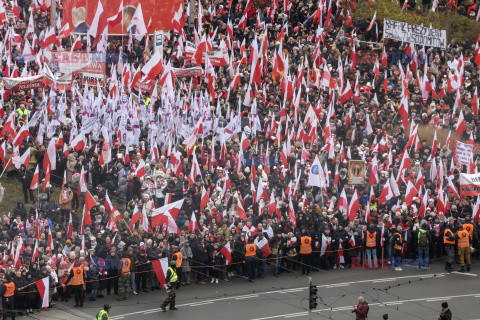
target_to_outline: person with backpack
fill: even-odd
[[[367,319],[368,311],[369,313],[369,308],[368,304],[362,296],[361,295],[358,299],[358,305],[352,307],[355,309],[351,312],[356,314],[356,320],[363,320]]]
[[[417,238],[418,236],[418,269],[427,270],[429,269],[429,245],[431,242],[429,238],[430,234],[427,231],[428,226],[426,223],[422,223],[418,231]]]

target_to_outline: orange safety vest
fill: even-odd
[[[255,256],[256,254],[256,245],[254,244],[247,244],[246,246],[246,250],[245,257]]]
[[[176,260],[176,267],[177,269],[181,267],[183,258],[181,252],[178,252],[173,255],[173,256],[177,258],[173,260]]]
[[[402,246],[395,244],[394,247],[394,249],[398,250],[402,250]],[[402,240],[402,238],[401,236],[398,232],[393,235],[395,235],[399,234],[398,235],[400,238],[400,242],[403,243]]]
[[[84,273],[83,267],[75,267],[71,270],[73,270],[73,276],[71,279],[70,284],[75,286],[79,285],[83,285],[84,283],[83,275]]]
[[[5,291],[4,297],[10,297],[14,295],[15,288],[15,284],[12,282],[10,282],[5,284],[6,288],[6,293]]]
[[[455,240],[448,240],[448,237],[449,236],[453,236],[453,232],[451,230],[447,229],[444,232],[444,236],[443,238],[444,244],[453,244],[451,245],[455,244]],[[447,237],[447,233],[449,233],[449,235]]]
[[[473,236],[474,227],[473,224],[463,224],[463,230],[467,231],[469,233],[470,237],[470,240]]]
[[[121,272],[123,275],[127,275],[130,274],[130,270],[131,262],[129,258],[124,258],[120,261],[122,261],[122,268]]]
[[[305,236],[301,238],[301,242],[300,251],[301,254],[309,254],[312,252],[311,243],[311,237]]]
[[[366,246],[371,248],[372,247],[376,247],[376,231],[373,233],[369,233],[371,232],[367,231],[367,235]]]
[[[463,230],[457,232],[459,237],[458,242],[458,247],[461,248],[467,247],[470,246],[469,239],[469,235],[467,231]]]

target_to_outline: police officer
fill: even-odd
[[[471,252],[470,241],[470,236],[469,232],[462,228],[461,229],[457,231],[456,235],[458,242],[457,244],[458,248],[458,252],[461,269],[460,267],[459,272],[465,272],[465,264],[468,272],[469,270],[470,272],[470,262],[471,264],[470,257]]]
[[[248,279],[249,283],[250,282],[254,281],[255,277],[255,274],[257,259],[256,260],[257,254],[257,247],[254,242],[254,238],[250,237],[247,244],[245,246],[245,263],[247,271]]]
[[[445,269],[449,272],[453,271],[452,265],[454,261],[455,247],[454,249],[455,243],[455,236],[452,230],[452,228],[451,224],[447,224],[444,231],[443,238],[443,239],[444,244],[447,257],[446,255]]]
[[[127,293],[130,289],[130,284],[131,286],[130,279],[131,261],[128,257],[126,253],[123,253],[119,265],[119,274],[120,274],[118,283],[119,285],[119,298],[116,300],[120,301],[124,300],[128,298],[128,293]]]
[[[168,269],[166,276],[167,287],[166,290],[168,295],[164,302],[162,303],[161,308],[165,313],[166,311],[166,307],[169,303],[170,307],[170,310],[178,310],[175,306],[176,289],[178,280],[178,276],[176,272],[176,261],[172,260],[170,262],[170,266]]]
[[[109,320],[109,311],[111,308],[112,307],[108,304],[105,304],[103,310],[100,311],[97,315],[97,320]]]

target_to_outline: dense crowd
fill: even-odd
[[[352,18],[356,4],[345,1],[216,1],[200,1],[200,13],[190,16],[185,3],[186,25],[166,34],[162,72],[155,77],[155,93],[151,94],[130,89],[125,66],[138,71],[154,55],[151,41],[112,38],[107,47],[107,86],[85,86],[77,76],[71,90],[56,90],[47,85],[37,90],[3,92],[0,160],[7,180],[21,185],[24,197],[15,208],[3,210],[0,239],[0,292],[4,297],[4,308],[24,313],[42,306],[35,280],[50,276],[51,298],[66,301],[74,294],[76,305],[83,306],[83,295],[70,287],[80,286],[91,300],[115,293],[120,298],[162,288],[151,262],[167,258],[176,261],[181,284],[227,281],[234,277],[261,278],[270,273],[278,277],[284,272],[308,274],[319,269],[401,267],[428,268],[430,259],[447,256],[445,268],[452,271],[456,252],[460,257],[461,270],[470,270],[470,247],[479,248],[478,200],[473,197],[459,197],[459,173],[476,173],[480,166],[473,158],[469,165],[455,164],[450,142],[457,140],[476,145],[479,141],[477,38],[459,43],[452,39],[444,50],[391,41],[382,42],[382,22]],[[7,21],[2,29],[3,77],[37,74],[44,68],[39,59],[26,63],[19,40],[6,39],[7,29],[33,43],[37,56],[42,56],[41,42],[49,22],[50,9],[40,1],[19,0],[10,8],[19,7],[19,18]],[[173,77],[172,68],[193,68],[197,62],[186,57],[185,40],[221,52],[228,63],[219,65],[204,60],[202,76]],[[440,0],[436,10],[454,10],[475,19],[478,9],[473,2],[459,1],[453,5]],[[361,184],[349,184],[349,160],[365,160],[366,172]],[[52,48],[70,51],[74,37],[67,37]],[[25,36],[30,13],[34,15],[35,35]],[[122,261],[130,258],[128,286],[120,274],[128,274]],[[12,192],[2,187],[0,193],[4,205]],[[30,132],[16,144],[23,127]],[[14,301],[8,297],[11,286],[2,284],[14,284]],[[254,258],[248,253],[251,244],[256,246]],[[81,280],[74,273],[81,267],[84,273]],[[408,1],[408,8],[417,10],[415,1]],[[85,123],[96,123],[87,132]],[[29,152],[29,161],[23,163],[25,152]],[[424,11],[432,5],[423,0]],[[85,51],[90,42],[82,41]]]

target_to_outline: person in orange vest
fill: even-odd
[[[470,241],[470,236],[469,232],[465,230],[463,228],[459,230],[458,230],[456,234],[458,250],[459,259],[461,268],[460,267],[459,272],[465,272],[465,264],[466,266],[467,271],[470,271],[470,262],[471,264],[470,257],[471,252]]]
[[[131,261],[128,257],[126,253],[123,253],[119,265],[119,275],[120,273],[118,284],[119,282],[119,296],[117,300],[120,301],[124,300],[128,298],[128,293],[127,293],[130,289],[130,285]]]
[[[9,313],[12,319],[13,320],[15,320],[15,310],[14,297],[16,289],[15,285],[12,280],[10,276],[6,276],[4,285],[6,289],[3,295],[2,303],[4,312],[3,315],[3,319],[6,320],[7,316]]]
[[[397,226],[397,230],[393,235],[392,239],[393,239],[394,259],[394,267],[396,271],[402,271],[401,264],[401,260],[403,243],[402,236],[401,237],[402,228],[401,226]]]
[[[454,234],[452,230],[452,227],[449,223],[445,228],[443,236],[443,241],[445,248],[446,256],[445,269],[449,272],[453,271],[452,265],[454,261],[455,249],[455,241],[456,239]]]
[[[255,277],[255,273],[257,261],[257,255],[259,250],[252,237],[250,237],[247,244],[245,246],[245,263],[247,271],[248,279],[249,283],[250,282],[254,281]]]
[[[374,224],[370,224],[365,232],[364,237],[365,254],[367,258],[368,262],[368,266],[371,270],[372,266],[372,259],[373,261],[373,268],[377,268],[378,264],[377,263],[377,255],[376,251],[377,243],[377,239],[379,239],[380,235],[375,228]]]
[[[75,301],[75,307],[83,307],[83,292],[85,285],[85,271],[84,269],[77,258],[74,262],[74,266],[71,270],[69,275],[63,286],[64,287],[69,283],[71,287],[71,291],[74,293]]]
[[[476,229],[474,225],[472,224],[470,216],[466,216],[465,218],[465,222],[463,225],[463,229],[467,231],[469,233],[470,237],[470,241],[472,245],[476,243],[478,243],[478,237]]]
[[[299,250],[300,254],[300,260],[302,264],[302,275],[309,275],[311,270],[312,245],[312,239],[306,231],[307,230],[303,229],[302,236],[300,240],[300,246]]]
[[[172,260],[176,262],[176,272],[179,279],[183,279],[183,275],[182,274],[181,269],[183,258],[182,254],[177,246],[173,246],[172,248],[175,252],[172,256]],[[180,281],[176,281],[177,288],[177,290],[180,283]]]

